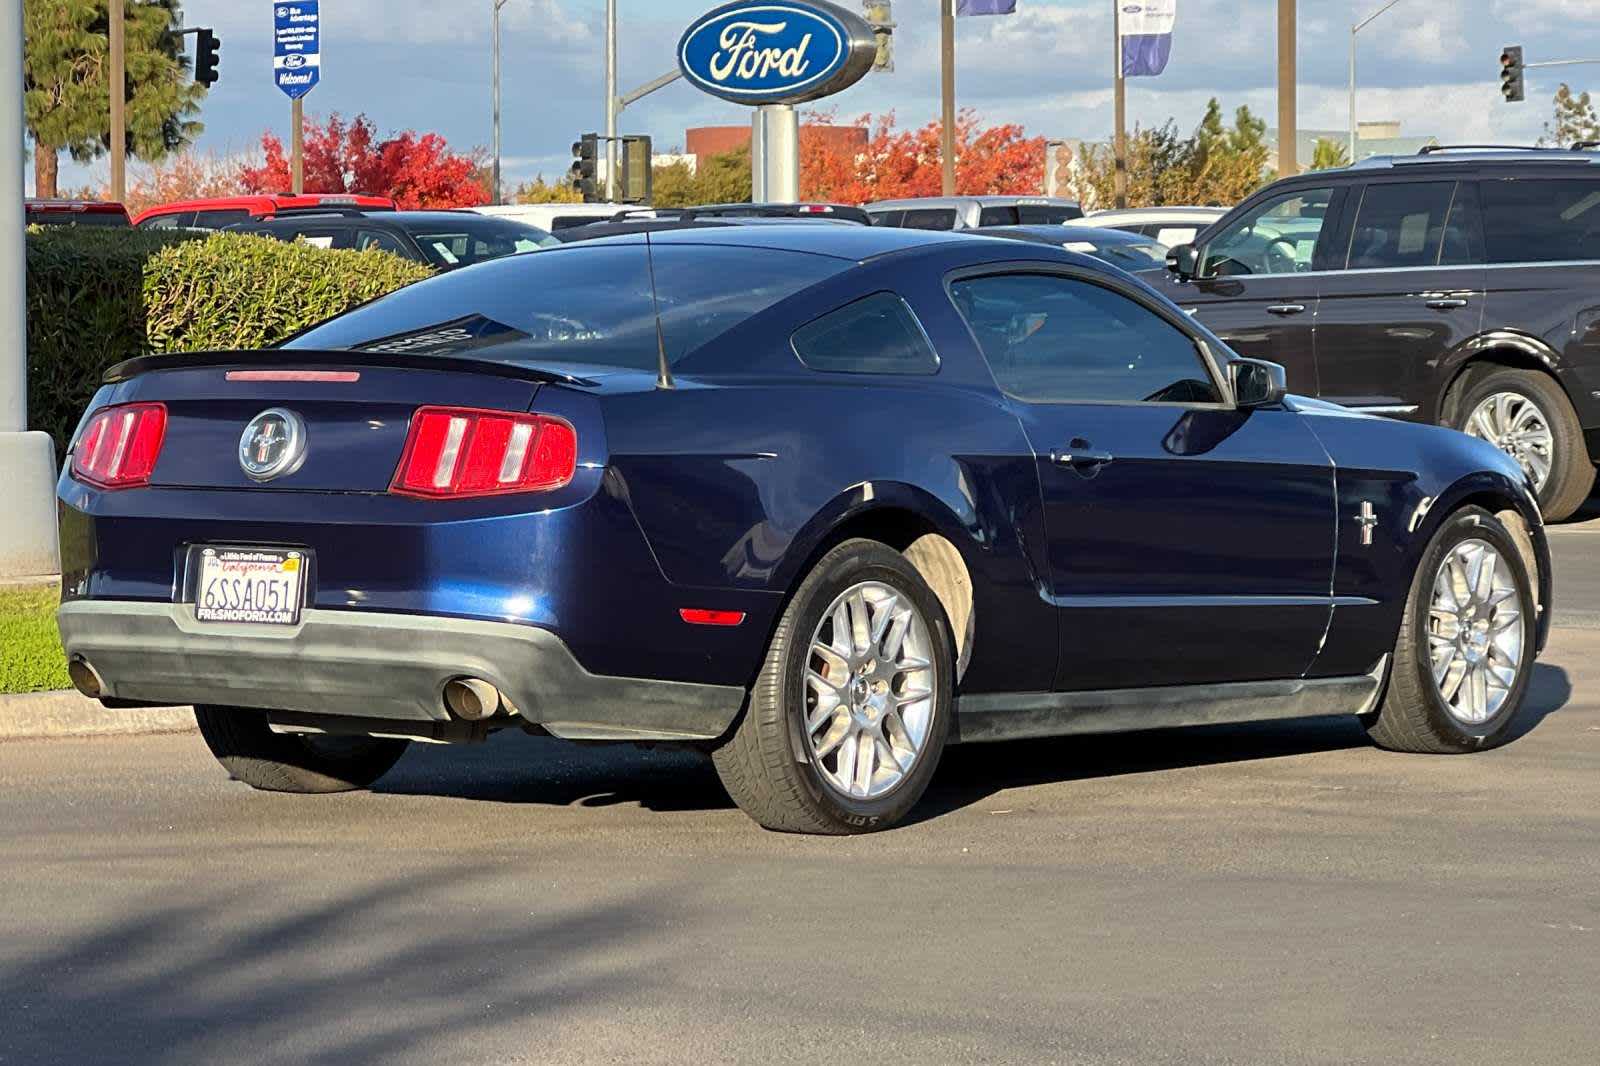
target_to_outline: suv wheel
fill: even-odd
[[[1536,634],[1532,581],[1515,542],[1499,520],[1482,508],[1466,507],[1447,518],[1423,555],[1412,582],[1394,654],[1388,687],[1379,711],[1365,722],[1371,739],[1382,748],[1417,753],[1458,753],[1496,746],[1506,740],[1527,688],[1534,661]]]
[[[903,555],[876,541],[848,540],[826,554],[804,580],[780,620],[744,716],[731,737],[712,753],[714,764],[732,799],[766,829],[829,834],[861,833],[889,827],[904,817],[921,797],[941,756],[953,712],[954,653],[948,620],[938,598]]]
[[[1553,522],[1567,518],[1584,503],[1594,483],[1596,473],[1585,447],[1582,430],[1572,406],[1559,386],[1547,376],[1537,371],[1500,368],[1471,382],[1458,404],[1459,430],[1494,444],[1518,461],[1533,483],[1545,518]]]

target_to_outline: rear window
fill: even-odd
[[[46,226],[67,225],[85,227],[126,227],[130,224],[125,213],[111,211],[75,210],[68,209],[38,210],[29,207],[25,213],[26,224]]]
[[[485,218],[471,219],[464,217],[447,223],[407,223],[407,230],[433,266],[454,267],[536,250],[561,243],[544,230],[518,222]]]
[[[1011,206],[987,206],[980,209],[979,226],[1012,225],[1019,223],[1018,208]]]
[[[252,217],[249,211],[244,209],[217,209],[213,210],[198,210],[190,224],[199,228],[220,229],[233,224],[248,220]]]
[[[1015,209],[1020,224],[1059,224],[1083,217],[1083,211],[1075,206],[1061,205],[1040,205],[1020,204]]]
[[[1518,180],[1484,180],[1480,187],[1488,261],[1498,263],[1583,260],[1600,259],[1600,179]]]
[[[756,313],[851,266],[848,260],[791,251],[698,245],[658,245],[653,249],[656,299],[652,301],[651,268],[644,243],[576,245],[535,255],[504,258],[466,271],[455,271],[412,285],[314,327],[285,343],[286,348],[402,351],[413,354],[460,355],[508,363],[603,365],[653,370],[657,364],[656,308],[669,361],[673,364]]]

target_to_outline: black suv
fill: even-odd
[[[1168,256],[1167,271],[1142,272],[1144,277],[1241,352],[1285,365],[1291,389],[1361,410],[1448,425],[1491,441],[1518,459],[1530,476],[1548,519],[1562,519],[1581,507],[1593,484],[1600,451],[1600,156],[1581,145],[1571,149],[1428,149],[1413,157],[1374,157],[1349,167],[1302,174],[1267,186]]]
[[[510,219],[486,216],[466,210],[366,212],[353,208],[290,209],[227,227],[227,232],[254,234],[284,241],[301,241],[325,248],[363,250],[377,248],[443,271],[491,259],[559,244],[547,231]]]

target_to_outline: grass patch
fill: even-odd
[[[40,586],[0,587],[0,693],[16,693],[70,688],[71,684],[65,669],[65,659],[55,621],[55,611],[59,601],[59,589],[56,585]]]

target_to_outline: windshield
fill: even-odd
[[[410,224],[406,227],[432,265],[440,267],[460,266],[552,246],[560,243],[545,230],[513,220],[469,217],[464,214],[461,218]]]
[[[846,259],[776,249],[702,245],[658,245],[653,248],[656,299],[652,301],[651,268],[644,242],[571,245],[537,255],[508,258],[470,270],[454,271],[407,287],[319,325],[285,342],[285,348],[351,349],[476,357],[501,362],[597,364],[654,370],[658,357],[655,313],[658,305],[669,362],[674,363],[734,326],[787,297],[851,266]]]

